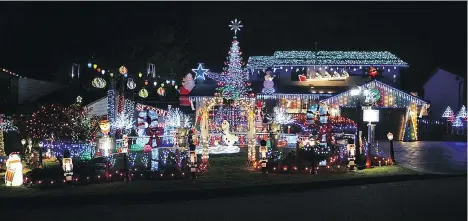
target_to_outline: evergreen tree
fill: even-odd
[[[220,75],[218,84],[221,86],[217,90],[222,97],[226,99],[231,99],[235,100],[241,97],[246,97],[251,90],[247,81],[249,80],[249,75],[242,67],[243,64],[240,50],[239,43],[236,36],[234,36],[227,60],[224,70]]]

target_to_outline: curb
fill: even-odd
[[[429,179],[467,177],[467,174],[454,174],[450,175],[430,174],[418,174],[414,175],[398,175],[392,176],[370,177],[342,180],[320,181],[304,183],[278,184],[251,186],[216,189],[187,190],[164,192],[152,192],[132,194],[128,193],[105,195],[58,196],[18,197],[0,198],[9,202],[1,207],[2,209],[13,208],[17,208],[17,204],[23,207],[31,207],[37,209],[54,206],[54,207],[67,206],[88,205],[99,204],[97,205],[134,204],[153,204],[182,201],[197,200],[202,200],[218,198],[235,197],[249,196],[273,193],[299,192],[339,187],[365,185]]]

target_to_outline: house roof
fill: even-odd
[[[453,76],[456,77],[458,77],[464,81],[465,79],[465,78],[456,74],[450,72],[446,70],[439,67],[437,68],[430,74],[428,78],[424,84],[424,86],[437,74],[442,72]]]
[[[404,98],[420,105],[426,104],[429,103],[419,97],[411,95],[411,94],[405,92],[386,84],[381,82],[377,80],[374,80],[361,85],[361,87],[372,88],[376,86],[383,87],[388,90],[393,90],[401,94],[405,95],[406,96],[401,96]],[[349,96],[350,90],[343,92],[328,98],[321,101],[327,104],[333,103],[335,102],[344,96]]]
[[[247,69],[263,69],[272,67],[289,66],[300,66],[323,65],[348,66],[364,66],[368,65],[391,66],[406,67],[409,65],[393,54],[387,51],[374,52],[356,51],[319,51],[315,52],[311,51],[277,51],[271,56],[253,56],[248,58]]]

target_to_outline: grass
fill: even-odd
[[[19,197],[42,196],[64,196],[112,194],[117,193],[139,193],[204,189],[213,189],[243,187],[252,186],[276,184],[283,184],[304,183],[322,181],[358,179],[356,178],[418,174],[414,171],[400,166],[390,166],[373,168],[355,172],[341,173],[325,173],[316,175],[300,174],[264,174],[248,171],[245,165],[247,161],[246,152],[232,155],[212,155],[210,159],[210,166],[209,171],[194,180],[189,179],[166,181],[135,181],[127,183],[123,182],[115,182],[99,184],[92,184],[84,186],[78,186],[74,188],[42,189],[21,187],[19,188],[7,188],[4,186],[0,187],[0,197]]]

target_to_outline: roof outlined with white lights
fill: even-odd
[[[271,56],[253,56],[248,58],[247,69],[261,69],[284,66],[312,66],[316,65],[318,66],[322,65],[343,66],[385,66],[408,67],[408,64],[393,54],[387,51],[382,51],[378,52],[374,51],[370,52],[366,51],[316,51],[318,52],[310,51],[277,51]]]

